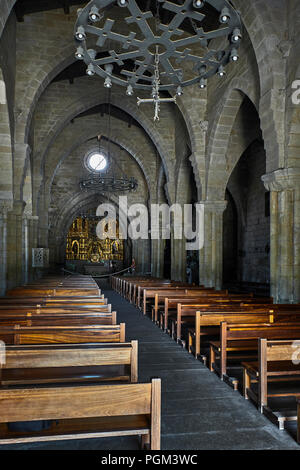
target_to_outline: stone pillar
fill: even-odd
[[[164,240],[162,239],[161,226],[161,214],[160,212],[159,217],[158,225],[156,226],[157,221],[153,220],[151,222],[151,270],[152,276],[159,277],[163,277],[164,263]]]
[[[38,242],[39,246],[44,247],[48,247],[49,227],[48,229],[49,221],[48,212],[45,211],[40,214],[39,218],[38,237]]]
[[[36,216],[27,215],[26,217],[28,229],[28,262],[27,267],[28,279],[28,283],[36,278],[35,268],[32,267],[32,248],[37,248],[38,222],[39,218]]]
[[[181,208],[181,214],[177,213],[176,211],[171,213],[171,279],[175,281],[179,281],[186,282],[186,259],[187,255],[185,234],[184,227],[185,220],[184,219],[184,204],[180,204]]]
[[[151,242],[151,270],[152,276],[157,277],[163,277],[164,263],[164,240],[160,239],[152,239]]]
[[[270,237],[271,241],[270,264],[270,273],[271,295],[276,303],[296,303],[300,301],[300,168],[289,168],[277,170],[262,177],[265,187],[270,193],[270,210],[271,220]]]
[[[0,296],[6,295],[5,294],[7,283],[7,212],[11,209],[13,204],[12,200],[0,200]]]
[[[14,197],[17,199],[23,199],[23,195],[22,190],[23,184],[22,184],[24,168],[25,162],[27,162],[30,156],[31,151],[31,147],[26,143],[19,143],[15,142],[14,147]]]
[[[204,212],[204,243],[203,247],[199,252],[199,283],[204,285],[207,287],[214,287],[217,289],[222,289],[223,259],[223,213],[227,205],[227,201],[202,201]]]
[[[27,284],[28,282],[29,259],[29,235],[28,220],[26,216],[26,215],[23,216],[22,231],[22,249],[23,253],[22,270],[22,284]]]
[[[134,241],[133,246],[133,258],[135,259],[136,269],[136,273],[139,274],[145,274],[150,272],[150,241],[149,239],[143,240],[144,239],[139,239]]]
[[[23,213],[25,206],[24,201],[14,201],[12,210],[8,212],[7,219],[7,290],[19,285],[22,285],[23,261]]]
[[[184,237],[181,239],[175,239],[172,232],[171,239],[171,279],[175,281],[179,281],[186,282],[186,258],[187,254],[186,247],[186,240]]]

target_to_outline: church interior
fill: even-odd
[[[300,0],[0,0],[0,449],[11,449],[127,451],[131,450],[300,450]],[[161,211],[156,219],[153,207],[170,211],[167,226]],[[201,241],[197,247],[189,243],[198,231]],[[184,224],[195,231],[189,237]],[[190,207],[189,224],[184,216]]]

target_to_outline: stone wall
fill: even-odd
[[[6,86],[6,94],[8,106],[10,121],[10,127],[12,137],[14,134],[14,115],[15,93],[16,64],[16,20],[14,12],[12,12],[8,19],[2,35],[0,38],[0,66]]]
[[[265,152],[261,141],[256,141],[248,147],[240,159],[232,174],[228,184],[228,188],[231,194],[238,199],[237,220],[237,234],[232,234],[232,226],[228,227],[229,224],[235,224],[234,215],[235,205],[232,201],[224,215],[224,222],[227,226],[225,226],[224,257],[229,260],[225,265],[227,269],[234,269],[235,246],[228,238],[234,236],[237,241],[238,247],[238,254],[235,267],[238,280],[243,281],[263,283],[269,283],[270,279],[269,258],[270,260],[270,218],[267,209],[266,191],[260,177],[265,174],[266,160]]]

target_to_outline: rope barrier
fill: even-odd
[[[100,278],[111,277],[124,272],[129,272],[129,271],[131,268],[131,266],[120,271],[109,274],[101,275],[94,276],[94,275],[83,274],[75,272],[73,272],[69,271],[64,268],[62,268],[62,271],[66,272],[72,275],[84,276],[88,277],[91,276],[95,278]]]

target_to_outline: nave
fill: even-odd
[[[160,377],[162,381],[162,399],[161,450],[299,450],[295,437],[297,425],[293,425],[286,431],[281,431],[263,415],[259,413],[253,404],[242,397],[239,392],[235,391],[227,384],[222,381],[204,365],[155,325],[148,316],[144,316],[141,311],[103,283],[100,290],[117,313],[118,323],[126,323],[126,341],[138,340],[139,368],[138,372],[139,382],[149,382],[152,377]],[[139,449],[137,437],[118,437],[97,439],[3,446],[8,449],[79,450],[134,450]]]

